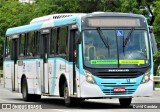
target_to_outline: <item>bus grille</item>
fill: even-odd
[[[107,79],[112,78],[116,79],[114,78],[134,78],[138,77],[144,73],[137,72],[133,72],[127,73],[126,72],[118,73],[114,72],[114,73],[103,72],[99,72],[94,74],[96,75],[94,76],[98,76],[96,77]]]

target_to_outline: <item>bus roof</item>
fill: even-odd
[[[62,25],[73,24],[77,24],[80,29],[80,24],[77,23],[81,21],[81,17],[85,16],[86,14],[86,17],[99,16],[123,16],[140,17],[144,17],[144,16],[137,14],[125,13],[109,12],[94,12],[92,13],[87,14],[81,13],[72,13],[56,14],[50,15],[36,18],[31,21],[29,25],[19,26],[20,27],[9,28],[6,32],[6,36],[22,33],[28,32],[30,31],[34,31],[47,28],[54,27]]]
[[[136,17],[145,18],[143,15],[139,14],[129,13],[115,12],[92,12],[94,13],[90,13],[86,15],[86,17],[90,17],[95,16],[101,17],[105,16],[112,17],[127,17],[125,16],[130,17]]]
[[[13,35],[13,34],[17,34],[31,31],[35,31],[40,29],[51,28],[49,27],[54,27],[62,25],[72,24],[76,24],[78,22],[82,15],[73,15],[73,16],[57,19],[51,19],[47,21],[46,19],[43,23],[42,21],[37,22],[27,25],[17,27],[11,28],[9,28],[6,32],[6,36]],[[38,20],[37,18],[36,22]]]
[[[51,20],[55,20],[68,17],[75,16],[82,16],[86,14],[83,13],[64,13],[60,14],[54,14],[41,17],[35,18],[31,20],[30,24],[38,23],[39,22],[43,22]]]

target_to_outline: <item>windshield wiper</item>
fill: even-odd
[[[108,37],[106,37],[105,36],[102,31],[100,27],[98,27],[97,30],[103,42],[106,47],[107,49],[108,47],[108,54],[110,57],[109,43],[108,45]],[[106,38],[107,38],[107,40],[105,39]]]
[[[123,49],[123,53],[125,54],[124,49],[126,46],[129,40],[132,35],[132,33],[134,30],[134,28],[131,28],[131,29],[125,40],[124,39],[124,35],[123,38],[123,47],[122,45]]]

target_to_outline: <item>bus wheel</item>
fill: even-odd
[[[129,106],[131,104],[132,98],[119,98],[120,105],[123,106]]]
[[[69,96],[69,92],[67,84],[67,82],[65,82],[64,85],[64,97],[65,105],[69,107],[72,106],[73,102],[73,99]]]
[[[26,78],[23,78],[22,83],[22,96],[24,101],[28,101],[32,98],[29,97],[31,97],[28,93],[28,89],[27,82]]]

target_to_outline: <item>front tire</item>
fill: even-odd
[[[129,106],[131,104],[132,98],[119,98],[120,105],[123,106]]]
[[[64,84],[64,98],[65,104],[68,108],[69,107],[73,105],[73,100],[69,95],[69,91],[68,86],[66,81]]]

